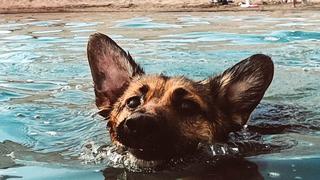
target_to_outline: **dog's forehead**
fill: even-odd
[[[170,92],[178,88],[183,88],[190,91],[195,91],[196,87],[195,86],[195,82],[186,78],[182,77],[171,77],[159,75],[146,75],[148,76],[144,76],[134,79],[130,84],[128,89],[130,92],[130,90],[137,93],[137,92],[141,90],[141,87],[147,87],[149,91],[157,92],[158,93],[162,94],[165,92]]]
[[[127,89],[124,94],[124,98],[126,98],[144,93],[143,90],[146,90],[152,93],[148,93],[149,97],[156,97],[160,98],[161,97],[165,95],[163,94],[171,94],[175,89],[182,88],[192,93],[196,93],[198,88],[197,83],[184,77],[171,77],[160,75],[143,75],[145,76],[136,77],[131,81]]]
[[[171,77],[155,75],[145,75],[143,76],[134,78],[130,83],[127,89],[121,99],[122,102],[124,102],[128,99],[134,96],[138,96],[145,95],[145,102],[162,102],[159,104],[164,104],[168,105],[168,104],[172,103],[172,98],[177,90],[183,89],[188,92],[184,96],[184,98],[194,101],[200,105],[203,110],[208,110],[208,101],[210,97],[207,90],[205,86],[199,82],[193,81],[184,77]]]

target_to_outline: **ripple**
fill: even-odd
[[[9,34],[13,31],[6,30],[0,30],[0,34]]]
[[[52,82],[42,81],[44,82],[35,81],[37,82],[23,81],[11,81],[7,82],[4,82],[0,83],[0,88],[1,86],[3,87],[16,89],[27,90],[37,91],[52,90],[61,88],[60,83]]]
[[[32,46],[25,46],[20,44],[19,48],[16,48],[21,50],[20,52],[18,51],[2,52],[4,53],[0,54],[1,62],[4,63],[16,63],[18,64],[31,62],[40,57],[31,51],[27,51],[30,50],[34,49],[33,48]],[[11,65],[9,68],[12,67]]]
[[[313,23],[299,22],[293,22],[289,23],[285,23],[277,24],[274,26],[285,27],[300,26],[316,26],[319,24]]]
[[[208,18],[199,17],[189,16],[185,16],[183,17],[179,17],[178,20],[179,21],[185,25],[189,25],[193,26],[201,24],[210,24],[210,21],[209,23]]]
[[[298,41],[307,40],[320,40],[320,34],[319,32],[305,31],[277,31],[270,34],[273,36],[279,38],[279,41],[284,42]]]
[[[51,20],[47,21],[37,21],[27,23],[30,25],[41,27],[48,27],[58,25],[60,24],[62,20]]]
[[[176,28],[181,28],[181,26],[180,25],[163,23],[159,23],[153,22],[154,21],[150,18],[146,17],[140,17],[138,18],[134,18],[118,21],[117,20],[117,24],[112,28],[127,28],[144,29],[159,29]]]
[[[98,24],[102,24],[102,22],[89,22],[91,23],[87,22],[69,22],[65,24],[65,27],[70,28],[79,28],[88,27],[97,26]]]
[[[67,110],[63,107],[56,106],[52,107],[45,104],[41,106],[37,106],[33,104],[20,104],[11,109],[10,111],[2,112],[0,118],[6,118],[8,122],[5,122],[1,132],[0,131],[1,138],[12,138],[18,131],[23,130],[22,135],[18,139],[14,138],[17,142],[21,142],[36,149],[41,149],[47,152],[58,151],[67,149],[71,150],[67,152],[73,154],[78,151],[81,143],[89,139],[92,139],[95,135],[99,134],[104,135],[105,131],[103,127],[104,125],[91,118],[91,112],[82,112],[78,109],[72,110]],[[23,114],[18,123],[15,115],[17,113]],[[13,124],[19,124],[19,128],[15,129]],[[99,139],[98,141],[101,141],[101,135]],[[103,133],[99,133],[102,129]],[[44,120],[47,125],[44,125]],[[105,140],[106,143],[109,140]],[[39,118],[34,118],[38,116]]]
[[[55,41],[55,43],[57,39],[61,39],[61,37],[55,37],[51,36],[50,38],[50,36],[46,36],[46,37],[43,36],[41,37],[36,38],[40,41]]]
[[[41,31],[35,31],[31,32],[34,34],[44,34],[59,33],[64,31],[62,30],[45,30]]]
[[[14,108],[12,107],[5,106],[0,109],[0,117],[2,121],[1,126],[0,137],[0,141],[8,140],[9,139],[18,142],[24,142],[22,143],[30,142],[30,139],[26,137],[26,134],[28,127],[25,126],[23,122],[19,121],[15,115]]]
[[[243,44],[241,45],[248,44],[246,45],[255,44],[260,44],[281,43],[285,43],[297,41],[316,40],[320,40],[320,33],[316,32],[296,31],[275,31],[268,34],[257,35],[255,34],[239,34],[233,33],[211,32],[195,32],[179,34],[171,35],[164,35],[160,37],[163,39],[157,40],[151,40],[151,42],[166,42],[187,43],[210,42],[222,42],[230,44]]]
[[[264,38],[264,40],[269,41],[278,41],[281,39],[276,37],[270,36],[268,36]]]
[[[20,23],[8,23],[6,24],[0,24],[0,28],[10,28],[11,29],[12,28],[24,26],[26,24]]]
[[[77,33],[83,33],[92,32],[96,32],[96,29],[81,29],[77,30],[73,30],[70,32]]]
[[[26,95],[11,91],[5,90],[6,89],[1,89],[1,84],[0,86],[0,102],[6,101],[10,101],[12,99],[26,97]]]
[[[0,39],[11,40],[23,40],[32,39],[35,37],[28,35],[13,35],[15,36],[10,36],[2,38]]]

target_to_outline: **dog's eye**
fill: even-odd
[[[137,108],[141,103],[141,97],[139,96],[135,96],[130,98],[126,101],[126,104],[128,108],[133,109]]]
[[[192,115],[200,111],[200,107],[199,104],[196,103],[196,102],[189,100],[183,100],[180,105],[179,107],[179,111],[184,114],[187,115]]]

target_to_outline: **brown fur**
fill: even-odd
[[[198,82],[182,77],[169,77],[161,75],[145,75],[141,67],[135,63],[131,57],[107,36],[98,33],[91,36],[88,45],[88,57],[95,86],[96,103],[102,115],[107,118],[112,141],[116,144],[128,149],[135,157],[146,160],[153,160],[166,159],[194,151],[199,143],[205,143],[210,144],[221,141],[225,141],[229,132],[239,130],[247,121],[251,113],[261,100],[273,77],[273,64],[270,58],[264,55],[255,55],[240,62],[220,75]]]
[[[145,76],[137,78],[131,82],[128,88],[121,97],[118,102],[114,107],[115,107],[110,116],[110,121],[113,125],[112,129],[119,125],[122,120],[130,115],[131,111],[124,108],[125,104],[125,100],[133,96],[142,95],[139,89],[143,86],[148,86],[149,89],[144,98],[143,106],[141,109],[149,113],[154,114],[160,113],[165,114],[166,118],[170,124],[170,126],[181,127],[180,131],[181,135],[188,137],[197,138],[207,142],[210,142],[212,138],[212,125],[208,125],[208,123],[203,123],[210,120],[205,117],[201,116],[197,117],[192,117],[189,121],[183,119],[188,119],[188,117],[181,116],[178,112],[174,110],[174,105],[172,100],[174,91],[179,88],[183,88],[189,92],[185,97],[187,99],[191,99],[200,105],[202,111],[207,114],[209,111],[209,105],[204,97],[197,95],[200,94],[208,94],[208,89],[200,89],[194,85],[192,81],[182,77],[178,77],[167,79],[160,76]],[[199,129],[201,132],[195,132],[194,129]],[[113,132],[111,137],[115,138],[116,136]],[[190,120],[195,122],[189,123]]]

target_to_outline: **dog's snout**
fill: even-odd
[[[160,137],[161,135],[161,129],[163,129],[163,127],[161,127],[161,123],[158,117],[150,114],[137,112],[129,116],[124,120],[117,126],[117,137],[120,142],[130,147],[135,147],[148,146],[156,137]]]
[[[156,118],[149,115],[144,114],[140,113],[137,113],[132,115],[126,119],[123,126],[124,126],[126,132],[127,131],[130,135],[139,136],[144,136],[150,134],[157,126],[157,122]]]

